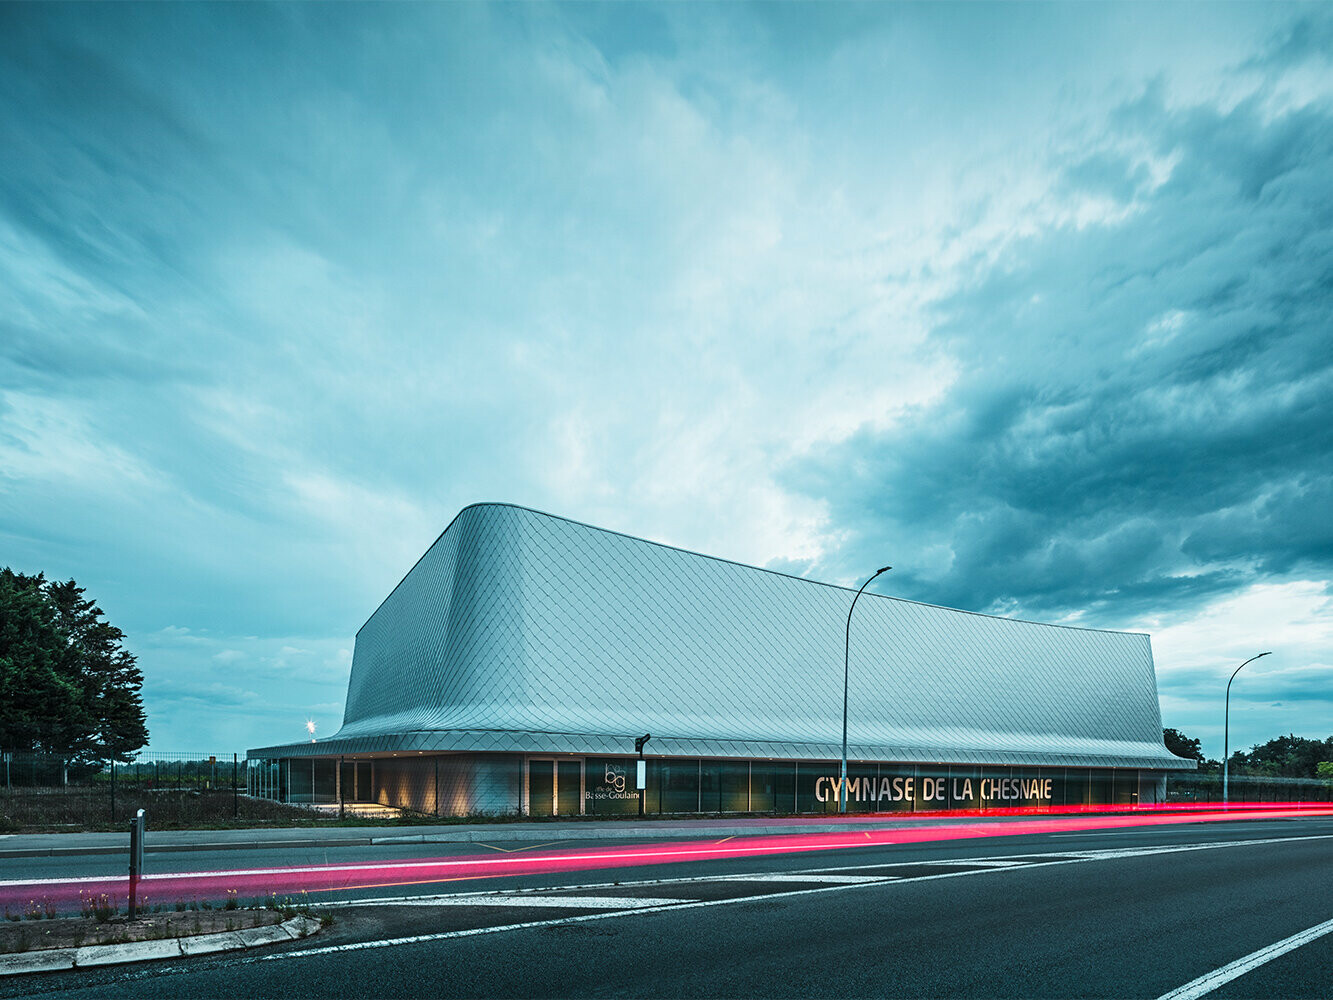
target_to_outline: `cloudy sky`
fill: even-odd
[[[85,584],[140,655],[154,749],[223,752],[338,729],[355,630],[462,505],[500,499],[724,557],[847,584],[891,561],[881,592],[978,611],[1153,633],[1164,721],[1221,753],[1222,688],[1234,664],[1270,648],[1233,688],[1233,744],[1333,731],[1333,15],[1323,5],[690,5],[3,6],[0,27],[0,563]]]

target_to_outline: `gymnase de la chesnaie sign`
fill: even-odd
[[[980,810],[1006,808],[1039,808],[1068,805],[1137,801],[1140,777],[1138,771],[1078,768],[1001,767],[942,765],[852,765],[844,784],[836,762],[805,763],[778,761],[753,762],[716,759],[648,760],[645,805],[648,812],[776,810],[825,812],[836,808],[844,788],[849,804],[866,811]],[[634,760],[590,757],[584,761],[584,811],[591,813],[637,811],[639,796],[633,777]]]
[[[977,802],[1051,803],[1054,795],[1054,779],[1038,777],[1025,778],[1001,777],[963,778],[902,776],[894,777],[850,777],[845,781],[848,802],[871,803],[883,801],[920,803],[943,806],[953,803],[968,804]],[[842,793],[843,778],[821,776],[815,779],[815,799],[819,802],[839,801]]]

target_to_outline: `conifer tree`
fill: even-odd
[[[141,695],[143,678],[134,655],[123,647],[124,632],[107,622],[101,610],[73,580],[63,583],[48,582],[43,574],[30,576],[0,569],[0,748],[51,753],[76,761],[128,760],[148,739]]]

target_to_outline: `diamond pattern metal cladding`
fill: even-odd
[[[843,630],[853,591],[676,549],[515,506],[483,503],[465,508],[363,626],[357,636],[343,728],[331,740],[290,746],[283,753],[369,752],[387,750],[626,753],[633,735],[652,731],[654,754],[832,759],[840,754]],[[851,641],[850,753],[859,760],[1188,768],[1163,747],[1153,662],[1148,636],[1046,625],[970,613],[866,593],[856,608]]]

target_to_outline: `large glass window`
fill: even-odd
[[[712,759],[705,759],[700,762],[700,811],[707,812],[744,811],[748,808],[748,762],[741,762]]]
[[[774,767],[774,809],[780,813],[791,813],[796,811],[796,765],[792,763],[775,762]]]
[[[288,801],[296,803],[308,803],[312,801],[312,760],[307,759],[294,759],[289,762],[289,797]]]
[[[949,767],[949,809],[971,810],[980,808],[980,797],[981,769],[977,767]]]
[[[880,770],[881,808],[886,811],[901,812],[912,812],[918,808],[921,785],[916,765],[901,765],[881,766]]]
[[[355,762],[342,762],[339,767],[339,776],[338,793],[339,801],[355,801]]]
[[[355,780],[355,802],[373,802],[375,798],[372,777],[373,761],[360,761],[356,763]]]
[[[952,810],[1042,810],[1136,803],[1143,789],[1154,795],[1153,774],[1132,769],[848,763],[848,809],[853,812],[922,812]],[[741,812],[838,813],[841,761],[797,761],[651,758],[647,762],[646,811],[652,813]],[[292,796],[294,801],[337,801],[336,761],[304,760],[254,761],[250,777],[251,794]],[[583,810],[594,815],[637,814],[636,761],[633,757],[587,758],[583,778]],[[534,799],[561,815],[578,814],[571,802],[578,763],[565,759],[558,781],[540,777]],[[349,760],[341,775],[345,800],[371,799],[371,762]],[[560,765],[548,758],[541,766],[549,773]],[[1246,792],[1236,783],[1236,801]]]
[[[1113,802],[1118,805],[1133,805],[1138,803],[1138,774],[1136,770],[1116,769],[1113,775]]]
[[[330,803],[337,801],[337,761],[330,759],[317,759],[312,761],[312,802]]]
[[[756,812],[771,812],[776,810],[776,774],[778,765],[771,761],[754,761],[750,767],[750,810]]]
[[[528,791],[529,814],[533,816],[551,816],[554,811],[554,782],[553,761],[549,760],[534,760],[529,762]]]
[[[1011,779],[1011,768],[987,766],[981,769],[981,779],[979,787],[980,807],[982,811],[1003,809],[1014,805],[1007,798],[1008,783]]]
[[[1036,809],[1046,805],[1054,791],[1053,787],[1048,790],[1041,777],[1040,769],[1033,767],[1016,767],[1011,769],[1008,791],[1010,798],[1007,804],[1013,808]]]
[[[341,801],[352,802],[366,802],[373,801],[371,782],[371,761],[346,761],[341,765],[340,778],[340,789],[335,790]]]
[[[1064,768],[1052,768],[1044,767],[1039,769],[1039,775],[1043,783],[1043,791],[1048,787],[1050,792],[1050,798],[1041,802],[1041,806],[1047,808],[1065,806],[1066,786],[1066,774]],[[1050,782],[1048,786],[1044,783]]]
[[[581,785],[581,763],[577,760],[561,760],[556,763],[557,815],[564,816],[576,816],[580,814],[583,796]],[[634,808],[637,813],[637,800]]]
[[[636,784],[637,759],[601,758],[588,757],[585,762],[584,780],[585,784],[585,812],[596,815],[638,814],[638,794]]]
[[[866,812],[875,811],[879,806],[879,794],[878,767],[874,764],[849,762],[848,771],[848,790],[847,794],[848,808],[849,812]]]
[[[1104,805],[1113,802],[1114,793],[1113,773],[1108,769],[1092,770],[1090,775],[1088,800],[1090,805]]]
[[[720,812],[744,812],[750,809],[749,795],[750,775],[750,764],[746,761],[719,761],[717,765],[719,781],[720,803]]]
[[[838,809],[837,782],[840,770],[840,762],[808,762],[802,761],[797,764],[797,803],[799,812],[815,812],[836,813]]]
[[[1084,768],[1066,768],[1065,773],[1065,806],[1070,807],[1086,807],[1090,801],[1089,771]]]
[[[699,812],[700,804],[700,762],[696,759],[688,760],[664,760],[660,762],[660,811],[668,813]]]
[[[948,809],[948,791],[949,767],[937,765],[921,765],[916,768],[916,780],[914,790],[914,802],[916,811],[938,811]]]

